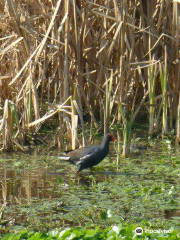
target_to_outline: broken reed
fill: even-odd
[[[179,63],[178,59],[179,49],[179,10],[177,1],[162,1],[156,0],[152,2],[146,0],[126,1],[108,0],[97,1],[61,0],[55,1],[51,0],[43,2],[34,0],[30,1],[9,0],[9,1],[2,0],[0,4],[0,10],[2,18],[0,18],[0,99],[1,129],[6,128],[10,133],[12,140],[22,144],[29,132],[34,131],[38,132],[42,124],[52,117],[59,116],[59,145],[63,144],[62,140],[68,129],[71,146],[85,145],[85,124],[82,117],[84,113],[89,114],[92,128],[99,129],[98,120],[104,116],[104,128],[107,133],[110,127],[123,122],[123,112],[125,130],[129,121],[130,125],[142,114],[149,118],[149,134],[152,135],[162,114],[162,133],[166,135],[168,114],[176,121],[176,131],[177,139],[180,139],[180,127],[179,72]],[[19,123],[4,124],[5,119],[2,115],[9,111],[7,101],[11,101],[16,107]],[[82,126],[83,139],[77,140],[77,126]],[[3,130],[1,136],[2,147],[8,138]],[[76,117],[79,115],[80,122]],[[131,127],[127,128],[130,133]],[[175,128],[171,123],[171,128]]]

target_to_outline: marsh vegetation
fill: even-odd
[[[94,168],[93,174],[90,174],[89,170],[85,170],[77,176],[75,173],[76,167],[70,164],[66,161],[60,161],[57,159],[58,151],[54,150],[50,152],[42,147],[38,149],[30,154],[24,153],[13,153],[9,154],[3,153],[0,159],[0,198],[4,200],[0,210],[0,235],[4,232],[15,232],[24,230],[45,232],[81,226],[81,229],[75,231],[77,235],[83,232],[82,228],[87,229],[94,229],[94,234],[100,233],[102,229],[110,228],[109,230],[114,226],[118,226],[120,230],[125,228],[126,231],[122,230],[121,235],[134,235],[134,231],[137,226],[141,226],[145,229],[162,229],[172,230],[177,240],[180,219],[179,202],[180,185],[179,184],[180,148],[173,146],[171,142],[167,141],[160,142],[157,140],[149,142],[150,147],[145,150],[138,151],[136,148],[128,159],[120,158],[120,166],[117,162],[116,145],[111,147],[109,156],[100,164]],[[148,143],[147,139],[141,138],[138,141],[139,144]],[[171,239],[169,234],[166,235],[167,239]],[[69,237],[74,230],[68,232]],[[156,238],[162,236],[155,233]],[[69,239],[65,237],[61,239]]]
[[[179,62],[179,29],[178,24],[179,16],[178,1],[164,1],[156,0],[152,2],[139,0],[131,1],[81,1],[77,0],[57,1],[35,1],[3,0],[0,4],[1,17],[0,22],[0,54],[1,58],[0,71],[0,85],[1,145],[3,150],[11,150],[15,147],[24,151],[26,145],[34,139],[33,135],[40,133],[43,127],[50,124],[57,129],[57,137],[56,142],[59,147],[63,147],[63,139],[67,138],[72,148],[85,145],[87,141],[85,134],[85,126],[87,122],[91,128],[107,133],[113,125],[123,126],[124,144],[123,152],[124,156],[129,156],[132,125],[139,119],[149,122],[149,136],[162,132],[163,137],[173,132],[178,142],[180,137]]]
[[[98,227],[91,233],[94,238],[100,233],[107,238],[110,231],[114,239],[126,236],[131,236],[137,223],[148,228],[172,228],[174,233],[161,239],[178,239],[179,215],[178,199],[179,195],[179,146],[174,144],[180,142],[180,105],[179,64],[179,1],[153,0],[125,0],[121,1],[115,0],[86,1],[76,0],[0,0],[0,147],[1,151],[0,162],[0,195],[2,202],[0,209],[0,233],[11,231],[12,228],[21,230],[21,226],[39,231],[48,231],[54,227],[72,227],[81,225],[88,229],[97,226],[105,230],[104,235]],[[111,155],[99,166],[95,167],[95,173],[91,175],[85,171],[84,175],[76,176],[68,164],[57,160],[58,149],[74,149],[85,145],[108,132],[113,132],[118,141],[111,150]],[[146,151],[133,148],[131,140],[138,143],[142,141],[147,144]],[[81,237],[75,229],[67,233],[67,240],[74,233],[74,238]],[[31,233],[22,231],[16,239],[27,238]],[[117,225],[119,237],[110,230],[113,224]],[[83,236],[90,234],[90,231],[81,230]],[[138,125],[143,133],[139,139]],[[144,131],[144,122],[149,126]],[[49,238],[58,233],[49,233]],[[40,150],[34,148],[39,144]]]

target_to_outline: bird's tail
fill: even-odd
[[[67,156],[59,156],[58,159],[65,160],[69,160],[71,158]]]

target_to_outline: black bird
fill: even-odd
[[[96,165],[100,163],[107,155],[109,151],[109,145],[110,141],[115,141],[113,134],[109,133],[104,137],[104,138],[101,144],[99,145],[92,146],[80,148],[75,150],[64,152],[67,154],[64,156],[58,158],[63,159],[65,159],[70,161],[70,163],[75,164],[77,167],[78,165],[78,170],[75,172],[79,172],[87,168],[91,168]]]

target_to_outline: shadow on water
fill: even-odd
[[[131,158],[125,159],[121,158],[119,167],[117,165],[115,152],[112,148],[109,156],[102,163],[95,167],[92,173],[87,169],[78,174],[75,173],[76,167],[65,161],[60,161],[57,159],[58,151],[49,152],[45,149],[35,151],[30,154],[18,153],[7,154],[3,153],[0,157],[0,198],[4,208],[2,214],[4,220],[13,220],[14,224],[36,228],[46,226],[49,228],[61,226],[70,226],[83,225],[90,223],[95,225],[101,223],[103,227],[110,223],[118,223],[125,219],[130,222],[138,222],[141,220],[151,221],[155,224],[164,224],[168,221],[168,226],[177,226],[179,219],[179,194],[180,192],[179,179],[180,174],[178,169],[180,165],[179,150],[170,149],[160,142],[158,146],[147,148],[146,151],[133,153]],[[101,216],[108,211],[112,211],[111,217],[107,217],[105,221]]]
[[[176,217],[180,220],[180,209],[174,209],[172,210],[165,210],[164,212],[164,216],[166,219],[170,219]]]

